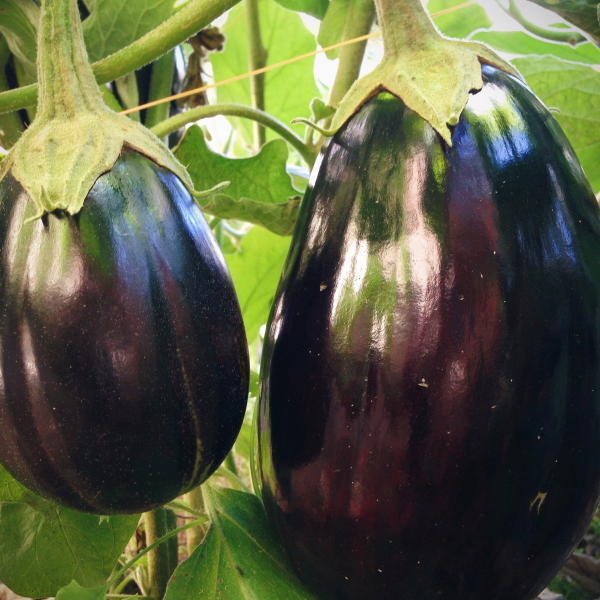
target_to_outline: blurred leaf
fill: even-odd
[[[547,106],[556,108],[560,111],[555,116],[561,125],[574,148],[595,191],[600,190],[600,73],[592,67],[566,62],[550,56],[544,57],[526,57],[515,59],[514,63],[524,76],[531,87]]]
[[[39,8],[33,0],[2,0],[0,7],[0,32],[5,38],[12,53],[15,57],[16,67],[21,71],[24,81],[20,82],[23,84],[35,81],[37,76],[36,65],[36,47],[37,25],[39,14]]]
[[[576,584],[570,581],[565,577],[558,577],[549,585],[549,589],[564,596],[565,600],[592,600],[596,595],[589,593],[582,589]]]
[[[318,34],[317,40],[322,47],[333,45],[341,41],[343,36],[350,3],[353,0],[330,0],[326,13],[322,21]],[[339,53],[338,48],[327,52],[326,54],[328,58],[333,59],[337,57]]]
[[[267,111],[286,123],[297,117],[308,117],[310,100],[319,94],[315,81],[313,70],[314,59],[309,58],[268,72],[265,77],[265,106]],[[271,1],[260,2],[261,31],[264,45],[268,50],[267,64],[271,64],[309,52],[316,48],[315,38],[305,27],[300,16]],[[211,55],[216,80],[222,80],[246,72],[248,68],[247,39],[247,20],[242,6],[237,6],[230,13],[227,21],[222,30],[227,37],[225,51]],[[235,82],[218,88],[218,102],[233,102],[251,105],[251,100],[249,79]],[[252,139],[252,123],[247,120],[234,119],[236,130],[250,147]],[[293,125],[300,134],[304,134],[304,125]],[[268,138],[272,138],[276,135],[267,131]]]
[[[592,36],[597,43],[600,43],[600,31],[599,4],[597,0],[530,0],[536,4],[554,12]]]
[[[86,588],[81,587],[73,580],[69,585],[60,589],[56,596],[56,600],[104,600],[107,591],[106,587]]]
[[[256,399],[251,390],[250,395],[251,395],[240,432],[236,440],[234,448],[236,455],[242,456],[249,461],[253,448],[253,438],[252,423],[254,411],[256,407]],[[252,389],[253,379],[257,380],[258,374],[251,370],[251,387]]]
[[[290,244],[290,239],[276,235],[261,228],[255,227],[242,239],[240,251],[234,254],[229,254],[225,256],[231,272],[242,311],[249,344],[253,342],[259,332],[260,327],[266,323]]]
[[[76,511],[57,505],[38,496],[17,483],[4,469],[0,468],[0,580],[18,594],[34,598],[54,596],[59,589],[74,580],[85,588],[102,585],[110,574],[128,541],[135,531],[139,519],[138,515],[102,517]],[[77,596],[69,595],[64,600]]]
[[[553,55],[564,60],[593,64],[600,63],[600,49],[591,43],[584,43],[574,47],[564,44],[545,41],[523,32],[491,31],[475,33],[470,39],[484,42],[501,51],[517,54]]]
[[[175,11],[176,0],[103,0],[99,2],[94,2],[93,7],[88,3],[91,13],[84,22],[83,26],[87,49],[91,62],[96,61],[126,46],[163,22]]]
[[[305,167],[293,165],[287,165],[287,171],[290,176],[293,183],[294,188],[301,193],[305,192],[308,185],[310,174],[310,170]]]
[[[259,373],[251,369],[250,376],[250,387],[249,392],[252,397],[258,398],[259,393],[260,389],[260,380]],[[250,419],[253,415],[249,415]]]
[[[303,12],[315,17],[321,19],[325,14],[329,0],[275,0],[282,6],[291,10]]]
[[[289,568],[283,552],[274,536],[259,499],[251,494],[224,488],[210,488],[209,496],[212,524],[208,534],[202,545],[195,550],[188,560],[180,565],[169,582],[165,600],[312,600],[312,595],[305,591]]]
[[[258,201],[271,203],[286,202],[289,197],[297,194],[286,171],[288,152],[287,144],[281,138],[267,142],[256,155],[245,158],[228,158],[209,149],[200,127],[194,126],[188,129],[183,140],[176,149],[176,156],[187,168],[191,177],[198,189],[206,189],[224,181],[229,181],[230,185],[225,190],[225,194],[236,199],[249,198]]]
[[[434,18],[435,23],[444,34],[456,38],[465,38],[475,30],[488,28],[493,25],[483,7],[478,4],[465,6],[464,0],[430,0],[428,7],[429,12]],[[436,13],[444,11],[444,14],[436,15]]]

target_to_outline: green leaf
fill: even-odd
[[[236,219],[259,225],[279,235],[287,236],[292,233],[297,217],[301,200],[300,195],[282,203],[266,203],[247,198],[237,200],[223,193],[215,193],[198,199],[200,205],[204,211],[222,219]]]
[[[584,43],[574,47],[564,44],[545,41],[523,32],[487,31],[477,33],[471,38],[488,44],[498,50],[511,53],[520,54],[552,55],[565,60],[593,64],[600,63],[600,49],[591,43]]]
[[[271,203],[286,202],[290,196],[298,195],[292,186],[290,178],[286,171],[288,152],[287,144],[280,138],[267,142],[256,155],[246,158],[229,158],[214,152],[208,148],[201,127],[193,126],[187,130],[185,137],[176,150],[176,157],[186,166],[197,190],[210,188],[223,181],[229,181],[230,185],[225,190],[226,194],[235,199],[250,198],[256,201]]]
[[[314,60],[309,58],[268,72],[265,76],[265,110],[287,124],[296,117],[308,117],[310,100],[314,97],[320,95],[315,83],[313,68]],[[268,50],[267,64],[273,64],[311,51],[316,48],[315,39],[305,27],[299,15],[283,8],[273,1],[264,1],[259,3],[260,20],[263,43]],[[221,80],[235,76],[248,71],[247,34],[247,20],[242,6],[238,6],[231,11],[223,30],[227,37],[224,52],[212,53],[211,58],[216,80]],[[227,103],[232,102],[251,105],[250,85],[247,79],[234,82],[218,88],[217,94],[219,102]],[[253,124],[249,121],[236,119],[235,128],[249,146],[252,141]],[[304,127],[300,125],[293,125],[297,132],[303,135]],[[276,135],[268,131],[267,136],[271,139]]]
[[[59,589],[74,580],[84,587],[101,586],[110,574],[128,541],[135,531],[139,519],[139,515],[101,517],[68,509],[43,499],[14,481],[6,471],[0,468],[0,580],[15,592],[21,595],[34,598],[54,596]]]
[[[560,110],[555,116],[561,125],[574,148],[595,191],[600,191],[600,73],[592,67],[568,62],[552,57],[522,57],[513,61],[536,94],[550,107]]]
[[[0,503],[5,502],[26,502],[28,498],[34,497],[33,493],[18,482],[0,465]]]
[[[84,34],[89,56],[92,62],[99,60],[126,46],[159,25],[175,12],[176,0],[103,0],[94,3],[93,10],[83,24]]]
[[[73,580],[69,585],[60,589],[56,596],[56,600],[104,600],[107,592],[107,587],[83,588]]]
[[[322,119],[326,119],[332,116],[335,112],[335,108],[329,105],[320,98],[314,98],[310,104],[312,121],[316,123]]]
[[[36,65],[36,47],[37,25],[39,17],[39,8],[33,0],[2,0],[0,7],[0,31],[4,36],[12,53],[15,57],[17,67],[23,75],[22,84],[34,82],[37,76]]]
[[[328,0],[276,0],[280,5],[288,9],[306,13],[317,18],[322,19],[327,9]]]
[[[600,5],[597,0],[531,0],[540,6],[554,12],[575,25],[592,36],[597,43],[600,43],[600,16],[599,18]]]
[[[237,253],[224,255],[228,263],[242,310],[249,344],[256,338],[262,325],[266,323],[290,244],[290,239],[279,236],[260,228],[255,227],[243,238],[240,249]]]
[[[320,45],[324,47],[338,43],[342,40],[346,23],[348,13],[350,9],[350,4],[351,0],[330,0],[326,13],[322,21],[317,38]],[[339,53],[338,48],[327,52],[326,54],[328,58],[333,59],[337,57]]]
[[[465,38],[475,30],[488,28],[492,26],[492,23],[483,7],[479,4],[465,5],[464,0],[429,0],[428,9],[439,29],[446,35],[457,38]],[[435,14],[444,10],[443,14]]]
[[[304,589],[290,570],[283,553],[273,534],[259,499],[253,495],[229,489],[211,488],[208,498],[210,499],[212,524],[208,534],[202,545],[196,549],[189,559],[179,566],[169,582],[165,600],[312,600],[312,595]]]
[[[197,126],[189,129],[183,141],[176,151],[178,159],[189,168],[189,173],[197,190],[211,188],[222,182],[230,182],[224,193],[216,192],[201,197],[197,196],[200,205],[205,211],[220,218],[244,220],[264,227],[281,235],[289,235],[293,229],[300,203],[300,197],[292,186],[290,178],[286,171],[287,147],[283,140],[277,139],[266,143],[257,155],[247,158],[232,159],[211,151],[206,144],[201,130]]]

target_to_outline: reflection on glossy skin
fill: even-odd
[[[259,432],[263,498],[297,570],[320,598],[396,600],[524,600],[532,598],[550,579],[582,535],[597,499],[600,474],[600,335],[600,223],[597,203],[565,138],[548,112],[519,81],[485,66],[485,88],[472,97],[453,136],[453,148],[447,148],[428,125],[388,93],[370,101],[329,144],[305,202],[269,324],[264,357]]]
[[[1,186],[0,225],[2,311],[0,317],[0,461],[19,479],[36,491],[76,508],[101,513],[142,511],[169,500],[205,479],[222,461],[234,442],[243,418],[248,386],[248,362],[245,336],[240,311],[227,268],[203,216],[177,177],[135,152],[125,152],[111,171],[98,179],[77,217],[54,214],[27,224],[35,209],[17,182],[9,176]]]

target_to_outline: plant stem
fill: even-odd
[[[206,531],[202,524],[187,531],[186,536],[188,557],[190,556],[197,546],[199,546],[205,535]],[[202,493],[201,486],[198,486],[184,495],[184,500],[195,512],[204,512],[204,503]]]
[[[342,47],[339,53],[339,64],[335,79],[330,93],[329,104],[335,108],[354,82],[358,78],[363,59],[367,40],[362,42]],[[351,4],[348,13],[343,35],[343,39],[352,39],[369,33],[374,19],[375,9],[372,0],[354,0]]]
[[[122,579],[122,580],[119,584],[114,587],[114,590],[113,595],[120,595],[130,582],[135,581],[134,573],[130,573]]]
[[[169,579],[177,567],[179,562],[179,543],[177,537],[172,537],[167,540],[166,544],[169,563]],[[165,515],[166,530],[170,531],[177,528],[177,515],[171,508],[163,507]]]
[[[204,517],[190,522],[182,526],[170,531],[140,552],[125,564],[122,568],[117,571],[107,584],[108,586],[112,586],[117,581],[144,556],[152,551],[161,544],[174,536],[176,536],[180,533],[207,521],[207,517]]]
[[[517,0],[509,0],[509,4],[508,9],[501,5],[504,10],[516,20],[528,31],[538,36],[548,40],[567,43],[575,45],[587,39],[577,31],[560,29],[550,29],[539,25],[529,20],[524,14],[518,5]]]
[[[38,56],[37,63],[39,87],[39,100],[37,114],[37,119],[49,120],[55,118],[70,120],[82,112],[95,112],[105,104],[89,64],[83,38],[76,0],[62,0],[56,1],[44,0],[42,7],[38,38]]]
[[[175,52],[171,50],[160,58],[153,64],[150,85],[148,101],[153,101],[171,94],[173,86],[173,79],[175,64]],[[145,117],[145,126],[150,128],[169,117],[170,103],[164,103],[148,108]]]
[[[337,107],[339,103],[359,76],[366,47],[367,40],[358,43],[342,47],[339,52],[339,61],[335,79],[331,89],[328,104],[333,107]],[[353,39],[368,33],[372,26],[375,14],[375,7],[372,0],[354,0],[350,3],[343,34],[343,40]],[[311,147],[319,148],[326,138],[322,136],[313,144],[314,128],[307,128],[307,144]],[[323,122],[323,128],[328,129],[334,116],[332,115]]]
[[[375,0],[379,23],[383,24],[382,29],[385,56],[394,56],[399,54],[404,46],[410,41],[411,45],[416,48],[421,45],[425,48],[432,37],[438,38],[439,34],[428,13],[419,0]],[[387,28],[384,24],[390,24]]]
[[[167,544],[162,544],[157,546],[149,553],[148,560],[148,575],[149,581],[148,590],[148,595],[154,600],[162,600],[166,590],[166,586],[170,575],[169,568],[169,550]],[[168,532],[167,526],[165,509],[159,508],[146,513],[144,517],[146,541],[148,546],[153,545]]]
[[[123,106],[119,102],[111,90],[107,86],[102,86],[101,89],[102,96],[104,101],[107,106],[116,112],[120,112],[123,110]]]
[[[316,153],[308,147],[300,137],[282,122],[265,112],[251,107],[238,104],[217,104],[198,107],[174,116],[153,127],[152,130],[157,136],[161,137],[170,133],[191,122],[220,115],[241,117],[257,121],[276,132],[296,149],[308,165],[312,166],[316,157]]]
[[[258,0],[246,0],[245,5],[246,9],[248,40],[248,60],[249,70],[252,71],[262,68],[266,65],[267,57],[268,53],[262,42],[260,26],[260,18]],[[264,111],[265,107],[265,73],[252,75],[250,81],[252,104],[254,108]],[[256,149],[258,149],[266,142],[266,133],[263,126],[260,122],[254,121],[254,138]]]
[[[163,23],[128,46],[93,64],[93,70],[99,84],[106,83],[155,60],[169,50],[188,39],[192,35],[209,24],[218,17],[241,0],[191,0]],[[9,112],[35,104],[37,97],[37,83],[0,93],[0,113]]]
[[[18,139],[24,129],[23,124],[19,115],[17,112],[13,112],[0,116],[0,145],[7,149],[9,149]],[[0,90],[6,90],[10,88],[4,71],[4,64],[0,70]],[[0,39],[0,44],[3,42]]]

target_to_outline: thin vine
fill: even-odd
[[[208,25],[219,16],[241,1],[239,0],[191,0],[163,23],[131,44],[111,55],[93,64],[92,68],[99,84],[106,83],[154,61],[176,46],[186,41],[189,37]],[[0,113],[10,112],[33,105],[37,102],[37,83],[0,93]]]
[[[585,36],[571,29],[552,29],[544,27],[528,19],[519,6],[516,0],[509,0],[508,6],[504,6],[501,2],[498,2],[505,12],[511,16],[523,26],[527,31],[544,39],[552,41],[567,43],[574,45],[586,41]]]
[[[295,148],[308,165],[312,166],[316,157],[316,153],[308,147],[298,135],[285,124],[268,113],[248,106],[233,104],[220,104],[199,106],[169,118],[152,128],[153,133],[161,137],[179,129],[185,125],[203,119],[220,115],[240,117],[255,121],[273,130]]]

